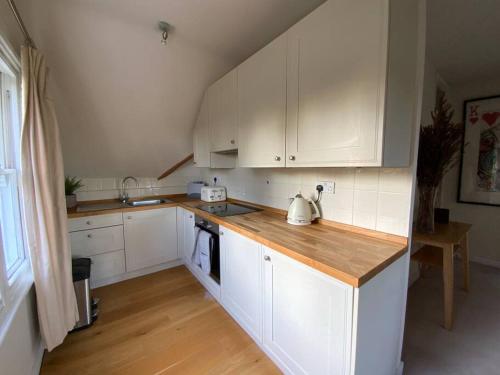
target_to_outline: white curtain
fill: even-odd
[[[47,94],[47,70],[44,57],[37,49],[23,46],[21,54],[22,70],[23,122],[21,150],[24,200],[28,242],[31,258],[35,284],[39,322],[42,338],[47,349],[51,350],[63,341],[68,331],[72,329],[78,319],[78,312],[72,279],[71,256],[68,237],[64,185],[64,173],[58,125],[52,101]]]

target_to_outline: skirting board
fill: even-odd
[[[496,260],[492,260],[487,258],[481,257],[470,257],[470,261],[473,262],[497,268],[500,268],[500,261]]]
[[[182,265],[183,261],[180,259],[176,259],[176,260],[135,271],[130,272],[118,275],[107,279],[99,280],[93,283],[91,289],[93,289],[108,285],[122,281],[138,277],[157,272]]]

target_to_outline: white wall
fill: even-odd
[[[469,241],[471,260],[500,267],[500,232],[497,225],[500,221],[500,207],[496,207],[457,203],[459,175],[459,165],[449,172],[444,178],[438,198],[437,206],[450,209],[450,220],[466,222],[472,224]],[[455,112],[454,121],[463,122],[463,102],[468,99],[500,94],[500,79],[485,80],[462,85],[458,87],[449,85],[441,76],[434,66],[429,57],[426,63],[422,115],[422,124],[427,125],[432,123],[429,111],[434,110],[436,89],[440,86],[446,93],[447,97]]]
[[[500,217],[500,206],[483,206],[479,205],[458,203],[457,201],[459,174],[459,168],[458,166],[444,178],[441,194],[441,198],[442,206],[450,209],[450,216],[451,220],[466,222],[472,224],[469,241],[471,259],[480,262],[500,267],[500,233],[499,229]],[[454,94],[458,99],[456,104],[459,121],[463,121],[462,116],[462,105],[465,100],[494,95],[500,95],[500,79],[495,80],[479,81],[453,88]]]
[[[18,7],[38,47],[46,56],[51,72],[51,89],[60,126],[65,169],[66,174],[89,177],[102,177],[131,175],[143,177],[157,176],[192,152],[192,130],[204,90],[214,81],[320,4],[323,0],[293,1],[285,0],[219,1],[176,1],[154,0],[143,2],[131,0],[83,1],[49,0],[17,0]],[[161,19],[172,24],[173,29],[165,46],[160,43],[161,33],[156,26]]]
[[[41,363],[43,353],[36,314],[36,306],[34,288],[32,289],[20,304],[14,317],[0,345],[0,373],[7,375],[23,375],[38,374]]]
[[[323,218],[343,223],[404,236],[408,234],[411,193],[411,169],[367,168],[294,168],[260,169],[237,168],[229,170],[204,169],[204,180],[211,183],[214,177],[218,178],[218,183],[227,187],[229,197],[287,210],[289,203],[288,198],[294,197],[300,190],[306,198],[313,198],[315,194],[315,187],[319,181],[334,181],[336,185],[335,194],[324,194],[320,205]]]

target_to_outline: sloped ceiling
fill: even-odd
[[[192,130],[204,90],[219,77],[263,46],[322,3],[324,0],[46,0],[18,0],[18,5],[38,46],[46,55],[51,70],[52,90],[61,129],[66,174],[82,176],[156,176],[192,151]],[[160,43],[161,32],[156,28],[159,20],[168,21],[174,28],[165,47]]]
[[[500,9],[500,0],[483,0],[479,1],[461,0],[433,0],[427,2],[428,9],[427,30],[427,40],[428,52],[436,68],[448,83],[455,86],[460,86],[480,82],[487,82],[493,79],[498,81],[500,62],[500,25],[499,21]]]

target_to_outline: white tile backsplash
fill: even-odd
[[[160,181],[153,177],[139,179],[139,188],[135,189],[135,183],[130,180],[128,192],[131,197],[150,195],[185,194],[188,181],[203,180],[208,183],[213,183],[213,177],[217,177],[218,184],[226,186],[229,197],[287,210],[289,203],[289,198],[294,197],[299,191],[309,199],[316,197],[315,187],[319,181],[333,181],[335,185],[335,194],[324,193],[319,205],[323,218],[343,223],[399,235],[407,236],[408,232],[411,189],[412,179],[410,169],[358,168],[296,168],[290,169],[280,168],[272,169],[268,168],[256,169],[243,168],[227,169],[202,169],[189,165],[180,169],[170,176]],[[118,198],[122,177],[94,178],[85,177],[82,182],[86,185],[76,194],[79,201]]]
[[[315,186],[320,181],[333,181],[335,185],[335,194],[324,193],[320,205],[323,218],[343,223],[399,235],[407,236],[408,229],[411,188],[412,179],[410,170],[406,168],[398,169],[372,168],[301,168],[287,169],[283,168],[271,169],[267,168],[259,169],[236,168],[234,169],[203,169],[203,179],[207,182],[211,182],[216,175],[219,184],[227,187],[229,197],[266,205],[282,209],[287,209],[289,203],[288,198],[293,197],[300,191],[304,197],[311,198],[316,196]]]
[[[181,194],[186,192],[187,183],[191,181],[202,180],[202,171],[198,168],[191,165],[186,165],[176,171],[171,175],[159,181],[155,177],[145,178],[137,178],[139,184],[138,188],[133,180],[127,181],[127,191],[130,197],[134,197],[156,195]],[[84,186],[76,192],[78,201],[83,201],[109,199],[115,199],[119,197],[123,177],[108,177],[104,178],[80,177]]]

